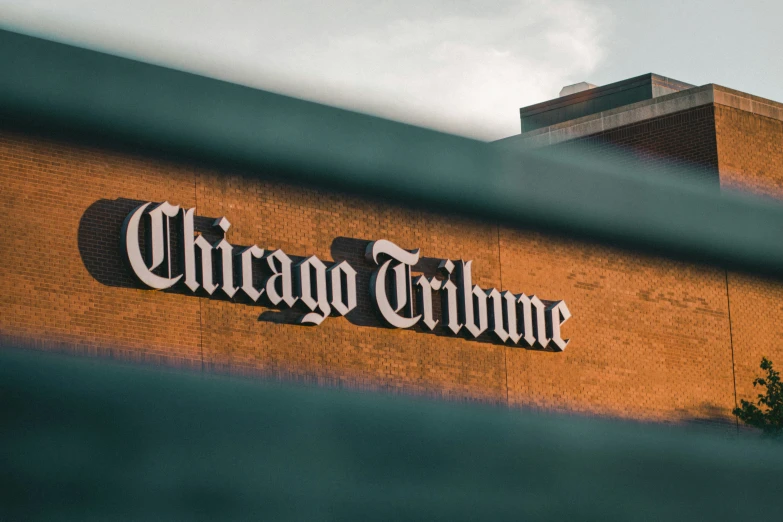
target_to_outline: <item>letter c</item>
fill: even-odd
[[[149,270],[143,258],[139,245],[139,225],[144,212],[152,202],[148,202],[135,209],[126,219],[123,225],[121,233],[121,248],[125,258],[134,274],[142,283],[151,288],[156,289],[166,289],[171,287],[181,279],[182,275],[172,278],[167,278],[156,275]]]

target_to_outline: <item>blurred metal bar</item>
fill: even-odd
[[[509,153],[485,143],[346,111],[148,64],[0,30],[0,116],[5,127],[17,127],[116,146],[140,148],[226,167],[238,167],[256,174],[432,210],[493,220],[516,227],[532,228],[685,259],[778,276],[783,275],[783,208],[778,204],[732,195],[720,195],[717,191],[644,176],[609,172],[598,164],[527,154]]]
[[[783,446],[746,438],[738,439],[655,426],[542,415],[371,394],[264,384],[119,366],[103,361],[13,351],[4,347],[0,352],[0,515],[2,520],[522,520],[594,520],[607,521],[664,520],[775,520],[783,510],[779,473],[783,466]]]

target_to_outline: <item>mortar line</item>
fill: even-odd
[[[199,306],[199,339],[201,362],[201,371],[202,377],[204,374],[205,362],[204,362],[203,339],[203,312],[202,303],[203,299],[200,297],[198,298]],[[194,172],[194,207],[198,209],[197,192],[197,176]]]
[[[727,297],[727,306],[729,327],[732,362],[732,370],[734,394],[735,408],[738,407],[737,397],[736,376],[736,371],[733,341],[733,332],[731,314],[730,296],[729,289],[728,270],[725,270],[726,291]],[[739,419],[735,416],[737,434],[739,434]]]
[[[734,395],[735,408],[738,407],[736,379],[736,367],[733,340],[733,327],[731,315],[730,293],[729,289],[728,268],[724,270],[725,277],[727,301],[727,310],[729,326],[730,343],[732,362],[732,372]],[[719,191],[722,191],[721,186],[721,171],[720,164],[721,164],[719,148],[718,129],[717,106],[714,100],[709,109],[712,117],[713,129],[715,161],[715,168],[717,172]],[[735,423],[737,435],[739,435],[739,418],[735,416]],[[714,97],[714,89],[711,90],[712,96]]]
[[[504,367],[506,390],[506,402],[507,408],[510,408],[509,395],[508,373],[507,360],[507,354],[508,350],[507,346],[503,343]],[[500,234],[499,223],[496,225],[497,235],[498,254],[499,268],[500,290],[503,293],[502,270],[502,260],[500,240]]]

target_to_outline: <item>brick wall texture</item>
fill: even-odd
[[[611,156],[613,163],[620,167],[638,167],[654,169],[655,174],[682,176],[718,185],[718,165],[717,142],[715,127],[715,106],[709,105],[685,110],[672,114],[642,121],[557,144],[551,147],[556,150],[566,150],[574,147],[599,152],[601,157]]]
[[[0,255],[0,334],[3,340],[27,346],[240,376],[262,376],[320,384],[541,409],[667,422],[713,421],[733,427],[730,411],[738,397],[750,397],[761,354],[783,362],[780,340],[783,327],[783,285],[720,270],[555,238],[541,234],[396,207],[184,163],[5,130],[0,133],[0,216],[3,221]],[[226,238],[233,244],[280,248],[293,257],[313,254],[326,261],[347,259],[359,272],[359,307],[346,317],[331,317],[315,328],[292,324],[291,313],[241,301],[195,295],[176,289],[161,292],[141,289],[122,263],[118,246],[121,222],[140,202],[165,200],[188,208],[195,206],[201,223],[224,215],[232,224]],[[368,240],[389,239],[406,249],[421,248],[424,258],[472,259],[475,284],[566,301],[573,315],[563,328],[571,344],[559,354],[427,332],[384,328],[369,309],[368,282],[372,268],[362,258]],[[599,147],[620,147],[644,161],[665,167],[685,164],[727,188],[749,190],[779,198],[783,193],[783,155],[781,122],[713,104],[586,138]]]
[[[783,122],[728,106],[716,105],[715,117],[720,171],[721,190],[743,191],[775,199],[783,199]],[[730,305],[736,382],[738,399],[754,400],[759,391],[752,386],[752,381],[762,371],[758,368],[761,356],[766,356],[779,366],[783,363],[783,284],[740,274],[728,273]]]

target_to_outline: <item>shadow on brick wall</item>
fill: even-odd
[[[146,202],[128,199],[107,200],[102,198],[89,206],[81,217],[78,234],[78,247],[85,268],[94,279],[105,286],[151,291],[138,282],[124,262],[120,245],[122,225],[126,217],[135,209]],[[323,260],[327,266],[346,260],[357,272],[357,307],[345,316],[349,322],[360,327],[391,329],[380,319],[372,302],[369,290],[371,275],[377,267],[367,262],[364,253],[371,240],[338,236],[332,241],[331,254],[333,261]],[[219,290],[210,296],[200,288],[194,293],[181,282],[162,292],[225,301],[262,308],[258,321],[299,326],[299,319],[308,311],[298,304],[290,309],[283,309],[272,304],[264,294],[255,304],[241,291],[229,298]],[[467,332],[455,336],[439,322],[432,332],[420,324],[410,329],[422,334],[449,337],[460,337],[483,343],[503,344],[488,331],[477,338],[467,337]],[[219,241],[222,236],[213,225],[215,217],[196,216],[194,224],[196,232],[202,234],[211,244]],[[422,257],[412,272],[430,277],[435,276],[441,259]],[[258,263],[254,275],[254,285],[260,288],[271,274],[263,263]],[[441,298],[433,295],[433,313],[435,318],[442,318]],[[180,248],[172,248],[171,266],[180,266]],[[172,245],[180,242],[179,227],[172,227]],[[220,281],[219,263],[213,263],[213,281]],[[144,245],[146,231],[141,227],[139,244]],[[305,258],[287,253],[295,264]],[[234,245],[238,251],[248,245]],[[162,265],[157,273],[164,276]]]
[[[101,284],[113,287],[142,289],[147,290],[134,276],[124,261],[120,246],[122,225],[130,212],[147,202],[138,200],[120,198],[115,200],[100,199],[87,208],[80,221],[78,233],[78,248],[85,267],[90,275]],[[212,217],[197,216],[194,221],[195,230],[211,242],[218,241],[221,236],[212,225],[216,218]],[[194,294],[182,284],[178,284],[169,289],[162,292],[193,296]],[[180,265],[179,248],[172,248],[171,266],[176,267]],[[178,244],[181,238],[178,227],[172,227],[171,231],[173,244]],[[140,227],[139,245],[144,245],[146,238],[146,227]],[[164,275],[162,266],[154,273]],[[222,299],[217,294],[214,299]],[[198,291],[195,295],[202,296]]]
[[[683,415],[683,423],[694,426],[705,425],[724,427],[730,426],[736,429],[737,422],[735,417],[731,416],[729,412],[725,408],[713,403],[708,402],[704,402],[699,405],[695,412]]]
[[[80,220],[78,232],[78,248],[84,265],[90,275],[101,284],[109,286],[127,288],[142,288],[133,278],[122,260],[120,249],[120,235],[123,222],[128,214],[144,202],[126,199],[110,200],[101,200],[95,202],[85,211]]]

